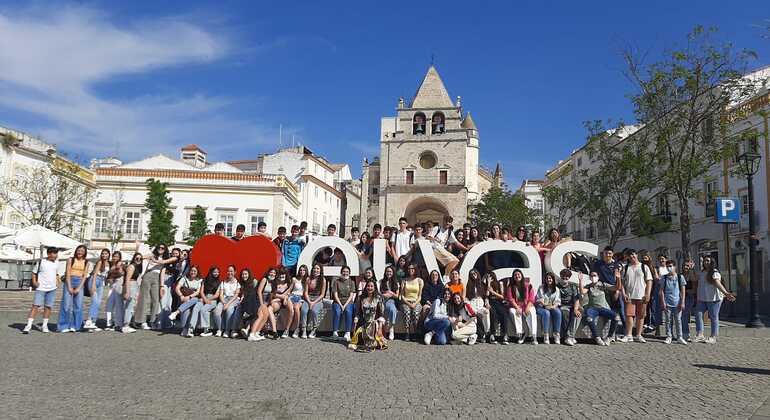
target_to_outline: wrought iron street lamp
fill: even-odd
[[[746,328],[761,328],[763,325],[758,315],[759,299],[758,285],[759,277],[757,263],[756,247],[758,242],[756,235],[756,229],[754,215],[753,182],[753,176],[758,172],[760,167],[761,155],[750,151],[738,156],[738,160],[745,175],[746,175],[748,184],[749,236],[749,282],[750,304],[748,320],[746,324]]]

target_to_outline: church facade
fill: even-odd
[[[428,221],[441,222],[444,215],[453,215],[455,225],[460,225],[468,219],[468,206],[480,198],[492,185],[500,185],[502,177],[499,165],[493,174],[483,169],[479,164],[479,131],[470,114],[463,111],[460,96],[452,101],[436,68],[431,65],[410,104],[400,98],[395,117],[385,117],[381,119],[380,140],[380,155],[371,161],[364,160],[362,175],[361,229],[370,229],[373,224],[396,225],[400,217],[406,217],[410,224]]]

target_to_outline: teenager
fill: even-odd
[[[326,295],[327,283],[323,273],[323,266],[319,264],[314,264],[310,274],[305,280],[304,291],[304,300],[300,309],[300,324],[303,329],[301,338],[316,338],[317,328],[321,323],[324,312],[324,298]],[[309,313],[313,316],[308,317]]]
[[[626,342],[635,341],[641,343],[647,342],[642,336],[643,328],[643,323],[646,311],[646,305],[649,304],[653,278],[649,267],[641,262],[635,250],[629,250],[628,254],[629,258],[629,262],[625,269],[625,273],[623,277],[623,289],[626,314],[626,335],[619,341]],[[634,325],[636,328],[636,337],[632,336]]]
[[[258,297],[259,280],[253,276],[250,269],[245,268],[240,272],[241,284],[241,321],[242,327],[240,331],[243,337],[248,337],[252,324],[257,318],[260,305]]]
[[[396,277],[400,285],[408,276],[408,268],[409,262],[406,256],[402,256],[398,258],[396,265],[395,270]]]
[[[113,252],[110,260],[109,269],[105,282],[105,286],[108,290],[107,304],[105,309],[106,315],[106,323],[105,330],[110,331],[114,331],[114,319],[117,317],[116,312],[122,304],[117,301],[122,301],[122,289],[124,281],[125,271],[125,267],[122,261],[122,253],[118,251]]]
[[[665,264],[665,271],[661,278],[661,282],[659,296],[666,332],[665,344],[671,344],[674,339],[680,344],[687,345],[687,341],[682,336],[682,322],[681,320],[684,304],[686,281],[685,277],[677,272],[675,262],[671,260],[667,260]]]
[[[285,326],[282,334],[279,338],[288,338],[290,325],[294,315],[294,306],[290,300],[290,296],[293,288],[293,281],[290,280],[289,274],[284,267],[278,270],[277,275],[271,287],[270,307],[274,317],[270,319],[271,323],[276,324],[276,317],[280,315],[280,311],[285,308],[287,311],[287,316],[285,320]]]
[[[625,329],[625,305],[623,297],[623,284],[621,276],[621,271],[625,269],[620,263],[615,260],[615,255],[612,247],[608,246],[603,249],[601,254],[601,258],[594,263],[592,270],[598,274],[600,282],[615,286],[615,291],[607,294],[607,300],[612,310],[621,318],[621,324]],[[617,334],[610,336],[610,342],[617,341]]]
[[[550,334],[553,334],[554,344],[561,344],[560,337],[562,313],[560,308],[561,304],[560,290],[556,285],[556,281],[555,276],[551,273],[547,273],[544,277],[543,283],[537,291],[536,300],[536,312],[541,321],[543,329],[543,340],[544,344],[550,344]]]
[[[582,287],[582,276],[578,276],[581,284],[577,285],[569,281],[571,277],[572,273],[570,269],[565,268],[560,273],[559,280],[557,287],[559,291],[561,315],[562,319],[567,319],[567,323],[562,323],[566,330],[566,338],[564,343],[569,346],[574,346],[576,342],[575,336],[581,321],[582,315],[582,308],[581,303],[582,295],[581,291]]]
[[[449,275],[449,281],[445,286],[454,294],[459,294],[464,297],[465,293],[465,287],[461,280],[459,270],[454,268]]]
[[[65,333],[79,331],[83,325],[83,289],[86,285],[86,275],[88,267],[87,254],[87,248],[83,245],[78,245],[71,258],[67,260],[63,291],[58,322],[57,327],[57,331]]]
[[[488,293],[487,286],[481,276],[480,272],[475,268],[470,270],[467,283],[465,287],[465,298],[475,314],[477,320],[476,324],[478,337],[485,338],[490,329],[490,308],[487,302]],[[481,328],[477,328],[480,323]]]
[[[548,252],[552,252],[555,247],[559,245],[563,240],[558,229],[553,228],[549,230],[547,236],[547,240],[544,246]],[[570,267],[572,262],[570,253],[567,253],[564,258],[563,262],[566,267]]]
[[[659,296],[660,290],[660,281],[663,274],[659,274],[662,270],[654,265],[652,258],[648,253],[643,253],[641,260],[642,262],[652,274],[652,285],[650,293],[650,298],[646,310],[646,316],[643,328],[643,333],[652,333],[661,323],[661,317]]]
[[[41,330],[44,334],[49,332],[48,324],[52,308],[55,300],[59,279],[57,268],[58,249],[54,247],[48,247],[46,250],[46,258],[39,261],[33,272],[31,284],[35,289],[32,306],[29,312],[26,326],[22,330],[23,334],[27,334],[31,331],[36,316],[41,307],[43,307],[43,317]]]
[[[459,259],[447,250],[447,246],[456,243],[457,241],[453,233],[453,225],[452,227],[453,217],[446,215],[448,216],[444,216],[443,225],[434,235],[426,237],[432,242],[434,255],[439,263],[445,267],[445,274],[447,278],[459,263]]]
[[[372,268],[371,258],[373,250],[372,242],[370,236],[368,232],[363,232],[361,235],[359,244],[355,248],[358,254],[359,260],[359,269],[361,273],[368,269]]]
[[[356,285],[350,275],[350,268],[344,265],[341,269],[341,276],[336,278],[333,282],[332,290],[333,306],[333,314],[332,337],[337,338],[341,319],[344,313],[345,319],[345,329],[344,340],[350,342],[353,317],[355,310]]]
[[[235,236],[231,237],[232,240],[237,242],[238,241],[242,240],[245,236],[245,232],[246,228],[244,224],[238,224],[236,228]]]
[[[279,250],[283,250],[282,249],[283,244],[286,239],[286,227],[282,226],[280,226],[277,231],[277,235],[273,240],[273,242]]]
[[[271,305],[272,285],[276,280],[278,273],[278,268],[271,267],[266,271],[257,288],[257,296],[259,304],[257,311],[257,319],[252,323],[249,336],[247,341],[260,341],[265,338],[262,334],[262,330],[269,320],[271,327],[273,340],[278,338],[277,328],[275,316]]]
[[[287,330],[293,330],[292,338],[299,338],[301,333],[304,334],[304,324],[300,324],[301,310],[304,300],[304,287],[309,276],[307,265],[301,265],[297,270],[297,275],[292,280],[292,284],[291,293],[289,297],[290,303],[292,306],[292,318],[287,321]]]
[[[403,314],[407,341],[411,339],[411,334],[417,333],[417,327],[423,307],[426,302],[421,300],[425,292],[423,286],[423,280],[417,276],[417,268],[413,263],[408,266],[408,273],[406,278],[399,289],[401,305],[400,309]]]
[[[383,231],[383,239],[386,239],[385,246],[385,265],[392,265],[395,263],[397,256],[393,244],[392,239],[393,241],[392,231],[391,227],[386,227]],[[373,243],[372,246],[373,249]]]
[[[209,269],[209,272],[203,282],[201,298],[201,307],[199,310],[200,323],[202,330],[201,337],[209,337],[213,335],[210,328],[211,317],[213,318],[216,330],[221,332],[221,315],[215,310],[219,302],[221,281],[220,278],[220,271],[218,267],[214,266]]]
[[[491,323],[486,340],[489,343],[495,343],[495,326],[499,326],[499,331],[501,339],[500,344],[504,345],[508,344],[508,309],[505,293],[506,286],[504,280],[499,280],[493,271],[489,271],[486,275],[485,280],[488,297],[488,302],[490,307]]]
[[[466,239],[464,230],[459,230],[454,233],[455,235],[456,242],[451,243],[449,246],[449,250],[460,262],[464,259],[465,254],[469,249],[464,243]]]
[[[109,249],[101,249],[99,260],[93,265],[89,280],[88,289],[90,293],[91,301],[87,318],[83,327],[84,329],[97,332],[102,330],[96,324],[100,310],[105,283],[110,267],[111,254]]]
[[[134,333],[136,330],[129,325],[134,314],[134,310],[140,291],[138,280],[143,272],[143,255],[137,252],[133,256],[130,263],[126,266],[122,289],[121,287],[122,299],[118,299],[118,317],[116,317],[116,326],[124,333]]]
[[[414,239],[414,234],[408,230],[408,220],[404,217],[400,217],[398,223],[398,228],[391,237],[393,248],[397,259],[406,256],[410,253]]]
[[[447,343],[447,332],[451,332],[447,307],[452,295],[448,289],[444,289],[443,295],[432,302],[424,323],[425,334],[423,341],[425,345],[430,345],[435,336],[435,344],[439,345],[443,345]]]
[[[356,247],[360,242],[360,238],[359,234],[360,232],[359,228],[355,227],[351,228],[351,235],[348,241],[353,247]]]
[[[695,262],[691,259],[684,262],[681,273],[685,277],[686,283],[685,287],[684,306],[682,312],[682,332],[683,338],[687,341],[691,341],[690,332],[690,319],[695,310],[695,306],[697,298],[698,282],[698,274],[695,268]]]
[[[293,225],[290,231],[292,235],[284,240],[281,247],[282,259],[282,264],[291,277],[292,276],[296,275],[297,264],[300,255],[303,249],[306,244],[299,240],[299,228],[297,225]]]
[[[695,342],[705,342],[711,344],[716,344],[719,331],[719,313],[723,298],[731,302],[735,301],[735,295],[727,290],[722,284],[721,279],[721,275],[711,257],[705,257],[703,260],[703,267],[698,282],[696,310],[696,335]],[[704,328],[703,319],[703,315],[707,310],[711,325],[710,337],[705,339],[703,334]]]
[[[468,303],[466,303],[462,295],[458,293],[453,293],[448,308],[448,318],[450,322],[452,331],[452,337],[453,343],[472,345],[476,343],[478,337],[477,332],[476,315]]]
[[[225,281],[220,284],[220,289],[219,302],[215,310],[216,316],[220,317],[221,321],[221,330],[217,331],[216,336],[226,338],[230,337],[237,338],[239,333],[236,330],[239,325],[240,311],[239,313],[240,301],[240,283],[236,277],[236,267],[230,264],[227,269]]]
[[[371,351],[377,349],[384,349],[388,346],[386,346],[383,334],[383,327],[385,323],[384,314],[384,307],[381,296],[378,293],[376,279],[372,278],[367,280],[360,296],[356,302],[356,314],[353,319],[353,322],[356,326],[355,333],[350,342],[349,348],[360,351]]]
[[[537,314],[534,306],[535,302],[535,292],[528,280],[524,278],[523,273],[519,269],[515,270],[507,288],[506,297],[510,307],[509,312],[514,322],[519,344],[524,343],[523,318],[526,322],[528,327],[528,333],[532,340],[532,344],[537,344]]]
[[[159,328],[159,321],[160,307],[164,285],[163,282],[165,273],[166,265],[177,261],[172,259],[168,249],[165,245],[161,244],[154,248],[151,255],[148,255],[149,261],[147,268],[142,275],[140,291],[140,300],[136,314],[136,321],[141,324],[142,330],[150,330],[151,326],[155,328]],[[146,313],[149,306],[149,314]]]
[[[590,283],[581,291],[588,296],[588,301],[585,307],[586,318],[593,337],[598,346],[608,346],[610,342],[608,336],[612,336],[620,318],[618,314],[611,310],[606,298],[607,292],[615,292],[616,286],[599,281],[599,275],[595,272],[590,272]],[[607,334],[600,334],[597,328],[597,318],[603,318],[610,321],[609,329]],[[582,272],[578,275],[582,278]]]
[[[389,265],[384,269],[384,276],[380,283],[379,290],[381,297],[384,302],[384,310],[386,322],[385,327],[387,331],[388,340],[393,340],[395,327],[398,311],[398,298],[400,289],[398,280],[395,273],[393,266]]]
[[[199,318],[200,309],[202,305],[200,299],[202,292],[203,281],[199,276],[199,270],[197,266],[192,266],[189,271],[188,276],[183,277],[177,281],[173,292],[179,297],[180,305],[177,309],[169,314],[169,320],[174,321],[181,313],[181,335],[188,338],[193,337],[197,322]]]

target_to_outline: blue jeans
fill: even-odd
[[[384,307],[385,314],[386,316],[386,320],[389,326],[392,327],[395,325],[398,313],[397,302],[396,304],[396,299],[391,298],[386,300]]]
[[[100,276],[96,276],[95,281],[95,289],[91,297],[91,302],[89,310],[89,319],[95,322],[98,318],[99,313],[101,305],[102,297],[104,286],[104,277]]]
[[[679,311],[678,306],[667,306],[666,310],[662,312],[665,326],[666,330],[666,336],[671,337],[675,339],[681,338],[683,334],[682,333],[681,311]]]
[[[177,310],[181,316],[180,320],[183,330],[187,324],[189,318],[189,328],[193,330],[195,329],[199,318],[199,314],[202,304],[197,297],[194,297],[180,305]]]
[[[315,304],[311,310],[309,303],[304,300],[300,309],[300,327],[306,330],[313,330],[317,329],[323,319],[324,299]],[[308,313],[312,313],[311,319],[313,319],[312,323],[313,327],[310,329],[310,323],[308,317]]]
[[[690,335],[690,319],[691,315],[695,308],[694,308],[696,296],[693,294],[685,294],[685,304],[682,313],[682,317],[681,321],[682,325],[682,335],[684,339],[689,339]]]
[[[221,317],[222,331],[227,332],[238,328],[240,320],[240,302],[237,301],[230,304],[226,311],[224,308],[224,304],[220,302],[217,306],[214,313]]]
[[[344,309],[345,315],[345,332],[351,332],[353,319],[353,315],[355,312],[355,303],[351,303]],[[335,302],[333,305],[334,314],[333,312],[333,332],[339,331],[340,321],[341,316],[343,311],[341,305]]]
[[[649,326],[654,327],[659,327],[662,323],[662,314],[660,298],[660,285],[659,281],[653,281],[653,284],[651,293],[650,302],[648,306],[649,314]]]
[[[426,321],[424,325],[426,332],[433,332],[435,339],[435,344],[439,345],[443,345],[447,343],[447,330],[451,328],[449,320],[445,318],[440,318],[438,319],[431,319]]]
[[[561,322],[562,314],[559,308],[546,309],[542,307],[536,307],[536,312],[538,316],[541,320],[543,327],[543,334],[545,338],[552,331],[560,335],[561,327]],[[551,329],[551,320],[553,325],[553,329]]]
[[[608,336],[612,336],[614,333],[617,326],[617,314],[610,309],[604,308],[590,307],[585,310],[586,319],[592,334],[593,338],[602,337],[597,330],[597,318],[602,317],[610,320],[610,325],[608,333]]]
[[[83,302],[84,298],[83,289],[80,289],[77,295],[71,294],[65,284],[63,288],[63,292],[57,330],[62,331],[66,329],[73,329],[77,331],[81,329],[83,325]],[[81,284],[82,280],[79,276],[71,276],[70,280],[72,288],[76,288]]]
[[[704,311],[708,311],[711,324],[711,337],[718,337],[719,327],[719,313],[722,301],[709,302],[698,301],[695,308],[696,314],[696,335],[702,335],[704,328],[703,315]]]
[[[210,329],[210,319],[209,314],[213,318],[215,326],[217,330],[221,330],[222,323],[221,322],[221,314],[216,311],[217,303],[211,303],[207,304],[203,304],[199,310],[200,323],[202,328],[206,329]]]
[[[57,289],[52,290],[48,291],[35,290],[33,301],[33,306],[42,307],[52,308],[55,300]]]

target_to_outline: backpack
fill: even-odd
[[[586,275],[590,273],[591,262],[585,255],[571,252],[571,262],[570,269],[577,272],[581,272]]]

